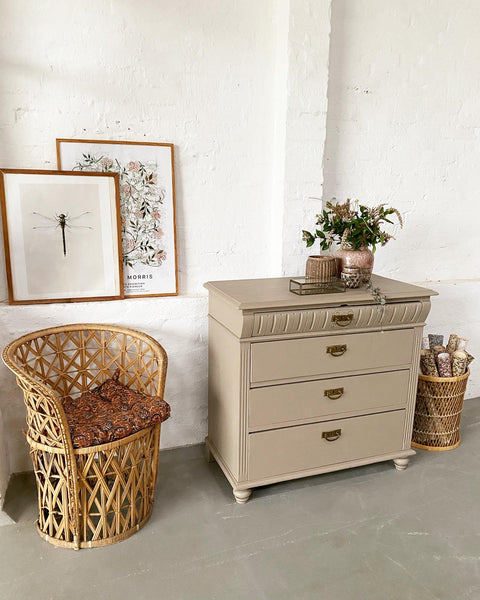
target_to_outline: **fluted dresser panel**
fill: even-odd
[[[266,484],[391,459],[398,469],[404,469],[413,451],[410,446],[422,331],[434,291],[374,275],[373,283],[387,297],[387,305],[379,306],[366,288],[322,295],[298,296],[288,291],[288,278],[210,282],[204,285],[209,291],[209,404],[207,448],[209,457],[217,461],[231,484],[237,502],[246,503],[253,487]]]
[[[295,310],[271,312],[259,312],[254,315],[252,330],[252,336],[257,337],[271,335],[295,333],[312,333],[322,331],[337,331],[344,328],[353,329],[388,327],[417,322],[422,312],[422,302],[409,302],[389,305],[380,310],[378,305],[367,305],[344,308],[334,308]]]

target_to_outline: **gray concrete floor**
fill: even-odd
[[[34,482],[30,474],[14,476],[4,506],[17,523],[0,528],[0,598],[4,600],[151,599],[174,600],[295,599],[362,600],[479,600],[480,592],[480,402],[471,400],[465,404],[462,420],[462,444],[456,450],[445,452],[418,451],[405,472],[396,471],[391,461],[256,489],[247,505],[236,505],[228,483],[217,465],[203,460],[203,446],[161,451],[156,503],[151,521],[130,539],[109,547],[76,552],[51,546],[42,540],[35,531],[36,506]]]

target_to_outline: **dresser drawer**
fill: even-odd
[[[255,388],[249,391],[249,428],[254,429],[279,427],[284,423],[312,419],[318,420],[323,417],[358,411],[373,412],[381,408],[405,408],[408,390],[409,370],[399,371],[339,378]]]
[[[405,409],[390,412],[297,426],[249,434],[248,478],[253,480],[318,468],[358,459],[393,453],[402,449],[405,415]],[[326,441],[321,434],[341,430],[340,437],[334,441]]]
[[[411,360],[413,343],[413,329],[378,332],[340,335],[251,343],[251,384],[257,384],[282,380],[320,376],[326,374],[335,374],[349,371],[366,370],[373,370],[380,367],[390,367],[409,364]]]

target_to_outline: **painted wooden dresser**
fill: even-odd
[[[364,288],[339,293],[299,296],[289,291],[289,278],[209,282],[204,285],[209,290],[209,389],[207,455],[217,461],[232,486],[236,502],[247,502],[253,487],[291,479],[392,459],[399,470],[405,469],[412,454],[411,444],[420,348],[424,321],[430,309],[430,297],[437,292],[374,275],[372,282],[387,297],[387,304],[382,307],[374,302],[372,295]]]

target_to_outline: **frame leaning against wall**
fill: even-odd
[[[119,182],[118,174],[65,172],[45,170],[0,169],[0,194],[9,299],[9,304],[22,304],[123,299],[123,272],[121,268]]]
[[[176,244],[174,161],[174,145],[168,143],[62,139],[56,139],[58,168],[74,171],[114,172],[120,175],[120,198],[122,229],[122,254],[125,298],[178,295],[178,281]]]

